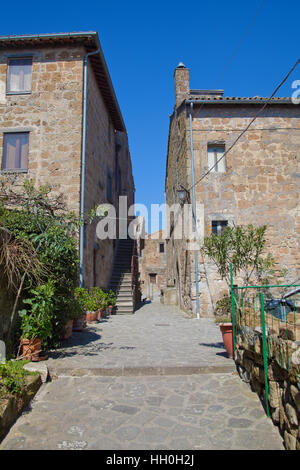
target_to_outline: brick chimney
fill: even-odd
[[[181,61],[176,68],[174,72],[175,90],[175,106],[177,107],[181,104],[183,100],[188,99],[190,91],[189,82],[189,69],[185,67],[185,66]]]

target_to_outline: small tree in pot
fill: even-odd
[[[209,237],[205,237],[201,250],[203,254],[208,256],[213,261],[217,268],[218,272],[222,279],[226,281],[229,291],[231,287],[230,269],[232,265],[233,275],[240,278],[243,286],[251,285],[254,281],[261,282],[268,278],[273,277],[274,273],[272,269],[274,260],[270,254],[263,256],[266,242],[266,226],[256,227],[251,225],[241,226],[226,227],[220,235],[213,234]],[[231,296],[227,294],[218,301],[214,311],[221,330],[226,330],[226,334],[230,337],[229,341],[230,347],[228,354],[232,357],[231,347],[233,334],[232,329],[231,300]],[[242,293],[244,303],[247,293],[247,288]]]

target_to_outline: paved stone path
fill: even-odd
[[[141,370],[141,374],[150,373],[159,373],[159,370],[177,373],[189,373],[193,369],[229,371],[234,370],[233,362],[227,357],[219,330],[212,319],[200,318],[202,319],[191,318],[176,308],[168,306],[155,302],[143,306],[132,315],[114,315],[98,324],[90,325],[87,333],[75,333],[62,350],[53,353],[47,362],[48,367],[55,373],[60,375],[65,373],[78,375],[111,373],[119,375],[132,373],[137,374]]]
[[[277,429],[267,417],[257,397],[237,375],[232,362],[225,354],[219,330],[210,319],[191,319],[177,310],[156,303],[145,305],[132,316],[113,316],[106,321],[89,327],[88,332],[75,334],[63,349],[54,353],[46,363],[58,378],[42,386],[31,405],[18,420],[0,446],[1,449],[104,449],[108,450],[151,449],[191,450],[212,449],[283,449],[282,440]]]

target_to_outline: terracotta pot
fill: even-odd
[[[97,320],[101,320],[102,316],[102,309],[98,309],[97,314]]]
[[[72,336],[73,324],[73,320],[69,320],[66,325],[65,328],[65,334],[64,339],[67,339]]]
[[[233,330],[232,323],[220,323],[219,326],[221,331],[224,344],[226,350],[230,358],[233,358]]]
[[[86,321],[89,323],[97,321],[97,311],[95,312],[86,312]]]
[[[42,349],[41,345],[42,341],[38,338],[31,340],[22,337],[21,342],[22,347],[21,350],[21,354],[24,358],[25,359],[29,359],[33,361],[35,361],[39,360],[39,353]]]
[[[73,323],[73,331],[83,331],[86,325],[86,316],[85,314],[80,317],[74,320]]]

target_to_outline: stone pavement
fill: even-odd
[[[65,348],[53,353],[46,364],[54,375],[85,375],[89,374],[96,375],[111,374],[116,375],[164,373],[164,372],[185,374],[194,371],[234,371],[233,361],[229,360],[225,352],[221,334],[212,319],[202,318],[198,320],[190,317],[174,307],[166,306],[157,302],[144,305],[132,315],[114,315],[95,325],[90,325],[87,333],[75,333],[67,343]]]
[[[108,450],[151,449],[191,450],[230,449],[283,449],[282,440],[277,429],[267,417],[258,398],[238,376],[233,366],[233,361],[226,357],[219,330],[210,319],[192,319],[175,309],[155,303],[145,305],[132,316],[114,316],[96,325],[89,326],[88,332],[75,334],[62,350],[54,352],[47,362],[48,367],[57,378],[43,385],[27,410],[22,414],[0,446],[0,449],[104,449]]]

